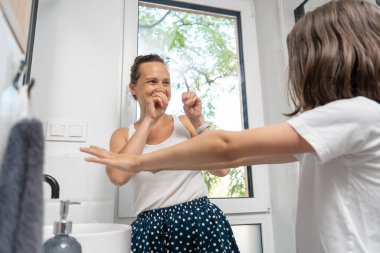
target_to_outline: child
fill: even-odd
[[[289,115],[294,117],[285,123],[241,132],[211,131],[175,146],[142,156],[115,154],[94,146],[81,150],[97,157],[87,158],[88,161],[106,164],[130,173],[136,173],[145,170],[156,170],[218,168],[267,163],[286,163],[298,160],[300,164],[300,172],[296,227],[296,242],[297,252],[313,253],[322,252],[380,252],[380,74],[380,10],[376,5],[360,0],[337,0],[328,3],[307,14],[298,21],[288,36],[287,41],[289,57],[289,93],[295,109]]]

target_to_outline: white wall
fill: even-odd
[[[286,98],[287,59],[285,40],[287,32],[293,24],[293,18],[292,7],[288,0],[284,3],[280,0],[268,0],[266,1],[254,0],[256,12],[261,77],[262,79],[263,105],[265,118],[265,125],[273,124],[285,121],[286,117],[282,116],[282,113],[289,112],[289,108]],[[295,252],[294,222],[297,184],[297,167],[294,163],[287,165],[271,165],[269,169],[272,214],[275,248],[274,252],[279,253],[291,253]]]
[[[311,11],[320,6],[324,4],[329,2],[329,0],[309,0],[305,5],[305,12]],[[376,0],[366,0],[366,1],[376,4]]]
[[[50,174],[56,178],[60,185],[61,199],[68,199],[83,202],[77,206],[72,206],[69,216],[75,222],[89,222],[93,221],[112,222],[114,218],[114,201],[115,187],[108,181],[103,167],[84,162],[83,155],[79,151],[79,147],[93,144],[108,147],[108,141],[112,131],[119,126],[119,113],[121,78],[121,66],[123,31],[123,0],[105,0],[91,1],[85,0],[41,0],[39,5],[32,72],[32,76],[36,81],[31,100],[33,114],[45,123],[49,120],[60,120],[67,123],[78,120],[83,121],[87,124],[87,135],[84,142],[50,141],[46,142],[45,173]],[[46,201],[45,223],[50,223],[58,218],[58,204],[53,201]],[[46,200],[49,200],[50,190],[47,183],[44,187]]]

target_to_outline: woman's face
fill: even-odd
[[[140,65],[139,70],[140,75],[138,80],[136,84],[130,84],[131,93],[136,96],[138,101],[140,105],[143,105],[148,98],[154,95],[158,92],[160,92],[166,96],[169,101],[171,96],[170,75],[166,67],[163,63],[157,62],[148,62]]]

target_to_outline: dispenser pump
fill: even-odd
[[[68,221],[67,218],[70,204],[80,204],[80,202],[72,202],[68,200],[61,200],[60,209],[60,221],[58,221],[54,222],[54,228],[53,233],[56,235],[66,235],[72,232],[72,221]]]
[[[55,222],[54,223],[54,227],[53,232],[55,236],[46,241],[43,245],[43,253],[81,253],[82,249],[80,243],[73,237],[68,234],[72,232],[72,221],[67,221],[67,218],[69,209],[69,205],[74,204],[81,204],[78,202],[71,202],[68,200],[64,200],[66,201],[61,200],[60,207],[60,220]]]

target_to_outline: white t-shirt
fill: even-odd
[[[315,149],[316,154],[295,155],[301,164],[297,209],[296,230],[296,237],[297,253],[318,253],[322,252],[343,253],[380,252],[380,104],[363,97],[357,97],[350,99],[338,100],[306,112],[288,121],[291,126]]]
[[[196,199],[207,195],[208,191],[201,171],[166,171],[164,170],[157,173],[145,172],[140,172],[133,176],[130,181],[133,191],[134,211],[136,215],[144,211],[156,209],[175,205]],[[182,124],[177,116],[173,116],[174,129],[170,137],[159,144],[153,145],[145,144],[143,154],[152,152],[187,140],[191,138],[190,134],[183,124]],[[129,128],[129,138],[134,134],[135,130],[133,123]]]

